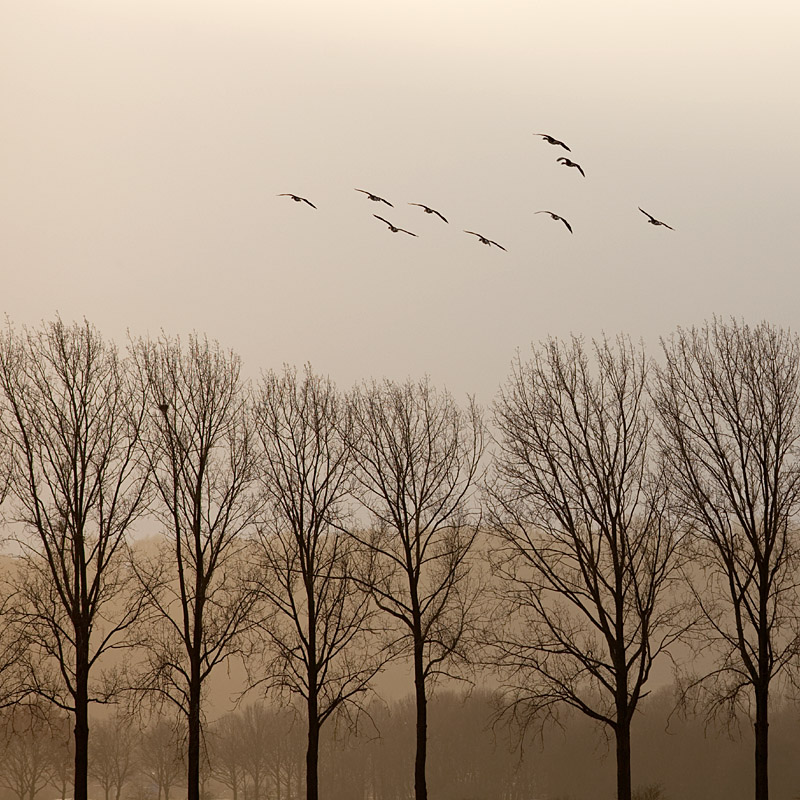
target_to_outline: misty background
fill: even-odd
[[[108,339],[199,332],[240,353],[249,378],[263,368],[309,363],[344,387],[369,377],[398,380],[429,374],[434,384],[490,405],[517,349],[548,336],[629,332],[655,349],[660,336],[719,314],[796,327],[798,293],[796,215],[800,168],[792,79],[799,71],[800,8],[789,2],[589,2],[408,1],[400,7],[357,0],[300,2],[153,0],[2,3],[0,16],[0,263],[4,275],[1,310],[18,324],[38,325],[43,319],[92,320]],[[449,694],[431,701],[431,792],[444,793],[467,760],[531,778],[525,798],[609,796],[613,790],[613,749],[586,720],[574,718],[525,744],[522,759],[505,732],[492,732],[486,695]],[[739,739],[694,717],[667,721],[672,675],[664,668],[639,720],[633,752],[636,785],[662,784],[670,797],[750,796],[750,722]],[[772,717],[771,777],[776,798],[796,794],[796,707],[787,700]],[[405,668],[395,667],[378,682],[388,708],[382,729],[386,749],[411,763]],[[236,670],[212,698],[213,717],[228,712]],[[323,753],[321,786],[334,796],[334,766],[344,758]],[[435,731],[474,730],[454,755]],[[462,229],[477,230],[504,245],[508,253],[481,245]],[[536,211],[549,208],[571,220],[575,235]],[[567,154],[585,167],[586,179],[554,161]],[[676,228],[672,231],[647,225],[639,205]],[[374,212],[419,236],[390,235]],[[353,753],[380,746],[368,725]],[[379,208],[354,188],[373,190],[396,206]],[[446,215],[449,226],[407,203],[426,203]],[[565,154],[533,133],[551,133],[573,149]],[[310,198],[317,210],[276,195],[285,191]]]

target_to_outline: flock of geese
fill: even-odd
[[[390,232],[395,233],[402,233],[417,237],[415,233],[397,226],[385,218],[377,214],[372,214],[375,218],[387,225]],[[563,142],[548,134],[542,133],[536,133],[532,135],[541,137],[545,142],[571,152],[570,148]],[[494,246],[506,251],[506,248],[480,233],[468,230],[463,232],[476,236],[479,242],[488,246]],[[370,201],[382,203],[394,209],[393,204],[384,198],[364,189],[355,188],[355,191],[365,194]],[[553,220],[562,222],[570,233],[574,233],[572,227],[568,220],[552,211],[548,210],[541,210],[534,213],[541,214],[548,214]],[[435,214],[444,222],[449,224],[447,219],[439,211],[424,204],[415,202],[407,204],[419,207],[427,214]],[[671,226],[655,217],[640,207],[637,208],[647,217],[647,222],[655,226],[662,226],[674,231]],[[563,156],[555,160],[566,167],[577,169],[584,178],[585,173],[581,165]],[[306,198],[292,193],[281,193],[276,196],[290,197],[294,202],[305,203],[316,210],[316,205]]]

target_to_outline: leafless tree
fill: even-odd
[[[249,405],[249,392],[240,377],[240,358],[205,340],[191,336],[185,348],[180,341],[164,337],[154,342],[139,341],[132,348],[152,416],[143,448],[149,461],[156,497],[155,510],[166,534],[154,557],[141,551],[135,569],[158,622],[148,626],[147,665],[138,687],[175,706],[186,719],[188,729],[187,774],[189,800],[199,800],[201,773],[203,688],[214,669],[241,654],[256,598],[244,541],[258,510],[252,490],[257,470]]]
[[[26,705],[19,708],[6,710],[0,727],[0,785],[10,790],[20,800],[35,800],[36,795],[50,782],[50,758],[55,740],[50,725],[48,710],[40,707]]]
[[[429,710],[430,737],[427,779],[431,796],[448,800],[526,800],[549,796],[542,791],[543,763],[522,746],[512,732],[491,724],[497,700],[492,693],[470,687],[464,691],[440,690],[431,698]],[[406,800],[413,794],[413,777],[405,766],[414,756],[415,701],[412,695],[388,704],[372,703],[372,715],[381,736],[368,729],[357,732],[345,731],[334,739],[328,732],[323,763],[323,783],[325,794],[333,800],[377,797],[383,800]]]
[[[273,710],[260,703],[250,703],[239,711],[240,750],[245,778],[245,793],[247,800],[259,800],[269,796],[268,785],[272,766],[279,749],[279,738],[283,733],[276,724],[277,719]]]
[[[436,391],[427,379],[400,385],[387,381],[362,386],[353,393],[354,422],[351,435],[360,499],[369,516],[369,528],[358,539],[373,555],[378,566],[368,585],[376,605],[395,622],[398,631],[397,650],[412,656],[416,710],[416,744],[414,788],[416,800],[426,800],[427,694],[437,676],[449,673],[459,661],[465,661],[474,597],[470,576],[470,555],[478,532],[478,518],[472,501],[484,446],[484,427],[479,409],[471,399],[463,410],[446,391]]]
[[[0,433],[12,456],[9,518],[21,528],[17,596],[20,605],[19,636],[26,646],[29,689],[74,715],[75,755],[74,800],[87,800],[88,709],[90,702],[106,700],[117,687],[107,681],[103,687],[90,681],[105,654],[126,644],[125,638],[142,607],[135,595],[126,596],[129,586],[124,568],[127,533],[145,508],[145,469],[138,447],[145,410],[144,397],[131,380],[126,361],[88,324],[67,326],[59,319],[34,330],[14,331],[9,325],[0,338]]]
[[[177,783],[180,776],[186,769],[182,753],[182,745],[185,737],[181,725],[171,724],[167,718],[159,717],[140,734],[138,749],[138,768],[157,789],[157,800],[169,800],[171,788]]]
[[[133,775],[136,767],[134,732],[128,721],[117,717],[99,722],[95,727],[95,733],[90,746],[89,774],[103,790],[105,800],[120,800],[123,788]]]
[[[534,348],[529,362],[518,357],[496,403],[494,415],[498,433],[494,475],[489,490],[496,544],[492,557],[501,596],[490,639],[493,659],[505,676],[510,708],[523,723],[558,710],[561,704],[572,706],[612,730],[616,740],[618,798],[631,800],[631,721],[655,660],[683,629],[670,587],[677,578],[677,537],[667,515],[666,484],[651,455],[653,419],[646,388],[648,365],[646,355],[621,336],[616,342],[594,342],[592,358],[579,338],[566,343],[552,339]]]
[[[697,569],[686,577],[707,623],[703,630],[704,649],[713,647],[718,657],[715,668],[692,685],[707,690],[710,700],[734,714],[738,707],[755,706],[755,798],[768,799],[768,726],[770,685],[784,673],[800,649],[800,600],[797,581],[799,561],[797,519],[800,496],[799,442],[800,431],[800,346],[796,335],[765,323],[752,327],[741,322],[715,320],[700,328],[680,329],[667,341],[662,341],[665,363],[657,375],[656,398],[665,431],[663,447],[671,469],[670,479],[691,528],[692,562]]]
[[[295,800],[300,796],[303,782],[303,744],[307,737],[303,735],[302,725],[298,723],[299,710],[290,706],[271,706],[257,701],[224,718],[231,721],[225,727],[225,734],[233,739],[226,749],[229,753],[235,743],[238,747],[238,758],[242,772],[241,786],[245,800],[256,800],[260,797],[268,797],[277,800]]]
[[[74,774],[74,737],[70,728],[69,716],[62,712],[50,719],[51,741],[48,763],[49,781],[56,789],[59,800],[63,800],[68,797],[69,787],[73,784]]]
[[[232,790],[234,800],[242,794],[248,800],[260,800],[271,795],[268,784],[272,771],[272,766],[280,746],[279,741],[283,733],[278,725],[275,713],[262,703],[251,703],[243,708],[225,715],[211,726],[207,739],[211,772],[214,778]]]
[[[246,743],[243,736],[240,714],[236,712],[230,712],[217,720],[211,725],[206,737],[210,758],[210,763],[213,776],[220,783],[232,791],[232,800],[239,800],[240,791],[244,789],[245,779],[244,768],[243,747]]]
[[[350,408],[330,381],[315,375],[308,366],[302,377],[288,367],[280,375],[273,372],[264,375],[256,408],[256,426],[262,447],[263,462],[261,484],[265,500],[265,513],[258,530],[264,575],[259,587],[269,609],[263,628],[272,655],[261,683],[304,699],[307,723],[306,790],[308,800],[317,800],[320,729],[333,715],[357,704],[384,660],[370,629],[375,613],[368,593],[352,574],[366,554],[346,529],[347,501],[351,493],[353,464],[348,440],[351,423]]]

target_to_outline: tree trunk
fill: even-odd
[[[631,800],[632,791],[631,772],[631,750],[630,721],[627,714],[622,717],[618,716],[616,730],[617,789],[617,800]]]
[[[88,680],[89,674],[88,635],[82,636],[80,631],[76,631],[76,667],[74,700],[75,704],[75,717],[74,736],[75,748],[74,771],[74,800],[88,800],[88,743],[89,737],[88,714]]]
[[[426,768],[427,752],[427,700],[425,690],[425,681],[423,659],[423,651],[421,637],[415,636],[414,657],[414,670],[416,705],[416,746],[415,769],[415,800],[427,800]]]
[[[755,800],[768,800],[769,795],[768,778],[768,684],[757,686],[755,693],[756,708],[755,733]]]
[[[317,699],[315,693],[311,690],[308,702],[308,742],[306,758],[306,800],[318,800],[318,772],[319,740],[320,728],[318,718]]]
[[[201,688],[199,659],[192,657],[189,693],[188,726],[187,771],[187,794],[188,800],[200,800],[200,761],[201,745],[200,738],[201,734],[200,721]]]

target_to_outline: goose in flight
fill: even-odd
[[[572,150],[564,143],[547,134],[541,133],[535,133],[532,135],[536,135],[542,137],[542,139],[552,145],[560,146],[569,152]]]
[[[551,211],[545,210],[534,212],[537,213],[544,213],[548,214],[554,220],[563,222],[565,226],[566,226],[570,233],[574,233],[570,224],[566,219],[559,215]]]
[[[296,202],[303,202],[307,203],[311,207],[316,209],[316,206],[307,199],[303,197],[290,193],[281,193],[276,196],[288,196],[292,198]]]
[[[465,230],[463,231],[476,236],[477,236],[479,241],[484,244],[489,246],[493,245],[505,251],[506,251],[506,248],[494,241],[476,232]]]
[[[444,222],[448,223],[448,220],[439,212],[423,204],[417,203],[408,203],[411,205],[417,206],[422,208],[426,214],[435,214],[441,218]]]
[[[378,215],[372,215],[383,222],[388,226],[390,231],[394,233],[401,232],[414,236],[417,236],[417,234],[411,232],[393,225],[392,223],[382,217]]]
[[[639,207],[639,210],[648,217],[648,222],[653,225],[658,226],[663,226],[669,229],[674,231],[674,228],[667,224],[657,219],[650,214]]]
[[[394,205],[383,198],[373,194],[365,190],[361,189],[355,189],[356,191],[361,192],[367,195],[370,200],[377,202],[382,202],[386,204],[391,207]]]
[[[580,165],[576,163],[565,157],[561,157],[557,159],[557,161],[568,167],[573,167],[578,169],[581,175],[585,177],[584,171]]]

